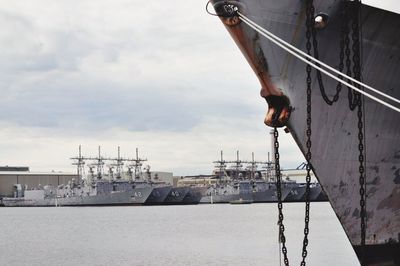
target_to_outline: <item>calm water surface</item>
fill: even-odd
[[[0,208],[0,265],[279,265],[277,214],[276,204],[227,205],[169,206],[119,207],[7,208]],[[306,265],[359,265],[355,255],[341,227],[328,203],[311,203],[311,213],[309,254]],[[300,265],[304,212],[304,204],[292,203],[284,205],[285,222],[289,257],[292,265]]]

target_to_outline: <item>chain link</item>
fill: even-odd
[[[359,134],[358,132],[359,148],[359,174],[360,174],[359,178],[360,190],[359,189],[360,195],[360,208],[361,228],[361,238],[360,242],[361,246],[365,246],[366,230],[366,201],[365,186],[366,182],[365,178],[364,157],[364,141],[363,126],[363,122],[362,101],[360,96],[358,104],[358,113],[357,111],[358,118],[358,128]]]
[[[350,48],[350,40],[349,36],[350,32],[349,27],[349,16],[348,9],[353,10],[355,9],[352,5],[349,9],[347,5],[351,5],[353,4],[344,2],[342,7],[341,16],[341,29],[339,47],[340,45],[339,60],[339,71],[342,72],[346,64],[346,74],[351,77],[353,72],[358,74],[361,70],[354,64],[352,69],[352,60],[355,62],[359,61],[359,53],[357,53],[359,45],[359,41],[352,42],[352,50]],[[339,100],[339,96],[342,89],[342,85],[339,81],[336,86],[336,91],[331,100],[327,95],[321,72],[316,69],[318,84],[321,92],[321,96],[328,105],[332,105]],[[355,92],[350,88],[348,88],[348,97],[350,110],[354,110],[358,104],[359,93]],[[316,36],[317,35],[315,27],[311,26],[311,30],[309,34],[312,36],[312,45],[314,54],[314,58],[319,59],[318,42]],[[358,27],[354,26],[359,24],[353,18],[352,27],[353,30],[352,35],[354,41],[356,34],[358,37]],[[311,18],[314,18],[315,9],[311,0],[311,6],[308,6]],[[346,81],[359,88],[360,86],[348,80]],[[337,78],[343,79],[343,77],[338,74]],[[353,49],[353,58],[350,54]],[[306,46],[307,50],[310,47]]]
[[[359,191],[360,197],[360,209],[361,231],[360,242],[361,246],[365,246],[366,230],[366,198],[365,187],[366,183],[364,161],[365,163],[364,152],[364,136],[363,131],[364,127],[363,114],[363,106],[361,94],[357,92],[357,102],[358,132],[358,137],[359,143],[358,147],[359,151],[359,183],[360,187]],[[360,7],[361,3],[359,0],[355,0],[353,4],[354,4],[354,11],[352,27],[353,34],[352,35],[353,44],[352,48],[353,52],[353,60],[354,64],[353,66],[354,78],[361,81],[361,60],[359,20],[360,20]],[[361,86],[356,86],[359,88]]]
[[[311,173],[310,175],[311,167],[311,157],[312,159],[311,148],[312,145],[311,138],[312,131],[311,126],[312,122],[311,111],[311,92],[312,87],[311,70],[311,66],[308,64],[306,67],[307,76],[306,79],[307,104],[306,108],[307,112],[307,117],[306,121],[307,127],[306,134],[307,138],[306,145],[307,150],[306,155],[307,164],[306,167],[307,172],[306,177],[305,211],[304,230],[304,234],[302,252],[302,260],[300,264],[301,266],[305,266],[306,262],[308,241],[309,228],[310,212],[310,193]],[[307,8],[306,12],[307,20],[307,32],[306,30],[307,43],[306,45],[308,54],[311,55],[311,36],[313,40],[314,50],[315,54],[317,42],[315,36],[314,17],[314,13],[313,0],[307,2]],[[322,80],[317,71],[317,77],[321,88]],[[341,89],[341,85],[338,91],[337,89],[336,97],[337,99]]]
[[[284,265],[289,266],[289,261],[287,256],[286,239],[284,234],[285,228],[283,222],[284,217],[283,214],[283,210],[281,184],[281,178],[280,163],[279,158],[280,160],[279,147],[279,143],[278,139],[279,135],[277,128],[275,126],[274,131],[274,140],[275,166],[276,186],[277,190],[278,208],[278,215],[279,237],[280,241],[282,244],[282,251],[284,258]]]
[[[342,72],[344,67],[344,58],[345,38],[347,37],[348,42],[348,18],[347,13],[345,8],[342,8],[341,17],[341,25],[340,40],[339,44],[340,48],[339,59],[339,71]],[[331,100],[326,93],[325,86],[322,77],[321,71],[316,70],[317,74],[317,79],[321,93],[322,97],[327,104],[331,105],[339,100],[339,96],[342,89],[342,85],[339,81],[336,86],[336,92]],[[314,55],[314,58],[319,59],[318,42],[316,38],[316,29],[314,26],[314,17],[315,9],[313,5],[312,0],[307,7],[311,19],[307,24],[307,27],[310,27],[310,33],[312,37],[313,42],[312,43]],[[336,76],[342,80],[343,78],[341,75]],[[310,26],[309,23],[313,23]],[[317,62],[317,66],[321,66],[318,64]]]
[[[352,48],[353,56],[351,59],[350,43],[348,21],[348,14],[344,7],[342,13],[342,22],[340,43],[339,70],[343,71],[345,57],[347,75],[351,76],[353,70],[355,80],[361,80],[361,57],[359,33],[359,0],[355,0],[355,5],[356,11],[351,13],[357,14],[352,23]],[[312,123],[311,109],[312,105],[312,89],[311,66],[307,63],[306,70],[307,75],[306,79],[307,107],[306,105],[307,114],[306,123],[307,127],[306,132],[306,158],[307,162],[306,169],[306,180],[304,232],[301,266],[305,266],[306,262],[308,241],[310,214],[310,194],[311,172],[311,162],[312,156],[311,149],[312,143],[311,139],[312,129],[311,127]],[[364,136],[363,131],[364,127],[362,98],[360,93],[354,92],[348,88],[348,97],[350,110],[354,110],[357,106],[359,151],[359,170],[360,176],[359,180],[360,188],[360,199],[361,237],[361,245],[365,245],[366,227],[365,189],[364,144]],[[289,266],[289,261],[287,255],[286,239],[284,234],[285,228],[283,222],[284,217],[283,212],[281,179],[278,131],[275,126],[274,133],[275,167],[276,183],[278,203],[278,214],[279,238],[282,245],[282,251],[284,258],[284,265]],[[313,0],[308,0],[306,8],[306,45],[307,53],[311,56],[311,50],[313,46],[314,58],[319,59],[318,48],[318,43],[316,37],[316,31],[314,25],[314,10]],[[322,96],[326,103],[330,105],[338,101],[342,86],[339,82],[336,88],[336,92],[332,100],[327,97],[322,78],[321,72],[317,70],[317,79]],[[353,69],[350,66],[353,60]],[[360,86],[352,83],[359,88]]]
[[[360,47],[358,28],[358,11],[355,2],[353,2],[348,4],[350,5],[349,9],[352,15],[352,47],[353,57],[352,55],[353,68],[351,69],[350,63],[347,63],[347,72],[350,77],[353,69],[354,77],[355,79],[360,80],[360,62],[359,45]],[[348,89],[349,105],[350,110],[354,111],[358,104],[359,98],[361,97],[360,93],[352,91],[349,87]],[[346,47],[348,56],[347,61],[350,61],[350,53],[349,42]],[[352,83],[355,86],[360,89],[360,87],[358,84]]]
[[[344,66],[343,62],[345,57],[346,73],[348,76],[352,76],[361,82],[361,61],[360,28],[360,12],[361,0],[355,0],[352,2],[342,3],[342,20],[340,44],[339,69],[342,73]],[[359,154],[358,158],[359,164],[359,181],[361,232],[361,245],[365,245],[366,231],[366,201],[365,184],[366,186],[365,169],[364,125],[363,110],[363,98],[360,93],[354,91],[348,88],[348,95],[349,107],[352,112],[357,108],[358,128],[358,138],[359,142],[358,146]],[[319,59],[318,44],[316,37],[316,30],[313,26],[314,12],[313,0],[308,0],[306,13],[307,19],[306,24],[307,28],[306,35],[307,41],[306,46],[309,56],[311,52],[311,46],[310,37],[312,37],[312,42],[314,57]],[[311,153],[309,149],[311,148],[311,127],[308,123],[311,125],[311,105],[309,106],[311,99],[308,94],[311,89],[311,79],[310,74],[311,68],[308,64],[306,69],[307,73],[307,140],[306,145],[307,149],[306,158],[309,164],[311,157]],[[321,94],[326,103],[330,105],[338,101],[342,87],[340,83],[336,86],[336,93],[331,100],[327,97],[322,79],[321,71],[317,71],[317,78]],[[350,47],[350,34],[349,23],[351,17],[351,50]],[[358,88],[361,89],[361,86],[353,82],[348,81]],[[305,233],[305,240],[303,243],[303,250],[307,241]],[[308,171],[306,179],[308,178],[309,173]],[[308,210],[306,205],[306,215]]]

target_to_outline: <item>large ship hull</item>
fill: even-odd
[[[261,203],[278,202],[277,191],[275,186],[268,188],[264,188],[253,191],[240,192],[233,189],[229,190],[210,188],[206,191],[204,196],[201,198],[200,203],[229,203],[241,200],[250,201],[253,203]],[[306,189],[305,186],[297,184],[293,184],[289,185],[283,185],[281,192],[281,197],[282,201],[287,202],[304,202],[305,198],[305,193]],[[325,199],[320,195],[322,191],[321,187],[314,191],[314,188],[311,189],[310,197],[310,201],[322,201]]]
[[[144,204],[152,192],[153,191],[153,187],[149,184],[145,182],[133,182],[122,180],[118,181],[116,181],[112,183],[106,184],[101,188],[108,188],[105,193],[109,193],[112,189],[112,191],[118,191],[127,192],[131,195],[130,202],[133,205],[139,205]]]
[[[240,200],[244,200],[248,201],[252,200],[252,186],[251,182],[247,181],[242,181],[238,182],[233,182],[229,184],[217,185],[209,187],[205,195],[200,202],[203,203],[228,203]]]
[[[285,201],[290,202],[295,202],[304,201],[305,199],[306,187],[304,186],[297,186],[299,187],[295,187],[291,188],[289,193],[285,199]],[[311,198],[310,199],[311,201]]]
[[[173,187],[170,191],[168,195],[162,204],[169,205],[181,204],[186,195],[189,193],[190,188],[188,187]]]
[[[171,186],[154,186],[152,191],[149,196],[144,203],[144,204],[149,205],[155,205],[162,204],[167,197],[172,188]]]
[[[327,201],[327,197],[325,193],[320,185],[316,185],[318,186],[311,187],[310,190],[310,196],[309,196],[311,201]]]
[[[35,199],[13,198],[3,198],[2,202],[5,207],[51,207],[74,206],[93,206],[130,205],[130,194],[126,192],[115,192],[113,193],[96,195],[84,196],[75,196],[59,198],[51,198]]]
[[[276,202],[278,201],[277,195],[277,191],[275,187],[274,187],[267,190],[254,192],[253,191],[252,196],[253,202],[257,203],[261,203]],[[281,191],[281,199],[285,202],[288,196],[291,191],[291,188],[283,187]]]
[[[311,162],[314,173],[326,192],[330,202],[362,264],[367,265],[374,263],[366,254],[379,259],[378,263],[387,263],[391,265],[399,263],[400,201],[400,115],[394,111],[367,98],[364,99],[364,126],[366,169],[366,210],[367,214],[366,247],[361,247],[359,176],[358,167],[359,162],[357,112],[349,110],[347,88],[343,89],[338,101],[332,106],[327,105],[322,98],[314,72],[312,76],[312,157]],[[230,23],[229,18],[221,18],[232,37],[241,50],[260,81],[263,96],[275,95],[288,97],[292,110],[287,126],[303,154],[306,154],[306,65],[260,35],[243,22]],[[398,67],[400,58],[400,39],[397,32],[400,27],[400,15],[366,6],[362,6],[361,14],[362,42],[362,70],[364,82],[398,99],[400,98],[400,68]],[[241,12],[259,25],[300,49],[306,52],[305,1],[282,0],[278,1],[239,0],[234,2]],[[338,69],[339,62],[340,16],[342,1],[326,0],[314,1],[315,11],[328,14],[329,22],[326,28],[317,32],[320,60]],[[328,97],[333,98],[337,82],[323,75]],[[224,0],[213,0],[214,6],[223,4]],[[381,249],[386,250],[384,256]]]
[[[188,192],[182,201],[182,204],[199,204],[202,198],[205,194],[207,189],[207,187],[201,187],[191,186]]]
[[[202,197],[200,201],[200,203],[214,204],[221,203],[229,203],[233,201],[239,200],[240,198],[239,194],[235,194],[219,195],[214,194],[212,195],[207,195]],[[248,197],[246,197],[246,200],[250,198]]]
[[[153,190],[154,189],[150,186],[146,187],[138,187],[134,188],[132,191],[129,191],[131,196],[130,203],[134,205],[139,205],[144,204],[152,192]]]

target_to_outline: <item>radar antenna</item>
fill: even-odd
[[[77,184],[81,183],[84,179],[85,172],[84,174],[85,159],[86,160],[90,159],[91,158],[82,156],[81,145],[79,145],[79,148],[78,157],[73,157],[69,159],[74,160],[72,164],[77,166],[77,181],[76,179]]]
[[[109,159],[115,162],[111,164],[110,163],[109,170],[111,175],[113,175],[113,171],[111,170],[115,168],[115,172],[117,180],[122,178],[124,161],[128,161],[129,159],[122,158],[120,154],[120,146],[118,146],[118,156],[115,158]],[[113,181],[113,176],[111,176],[111,177]]]
[[[240,178],[241,173],[240,172],[243,166],[242,163],[244,162],[240,160],[239,157],[239,151],[237,151],[237,159],[234,161],[227,161],[227,163],[232,163],[234,164],[233,168],[235,172],[235,177],[233,177],[237,180],[241,179]]]
[[[96,162],[92,165],[96,166],[97,174],[97,178],[98,180],[102,179],[102,178],[104,174],[104,168],[105,162],[103,161],[107,159],[101,156],[101,146],[98,146],[98,157],[90,158]]]
[[[263,164],[266,162],[259,161],[255,161],[254,156],[254,152],[252,152],[252,160],[248,162],[244,162],[249,164],[247,168],[250,172],[250,179],[253,180],[255,179],[255,174],[257,170],[258,166],[258,164]]]
[[[223,152],[221,149],[220,154],[220,160],[214,161],[213,162],[215,165],[216,163],[215,168],[217,168],[217,175],[219,179],[219,181],[223,182],[227,181],[226,180],[227,175],[225,170],[227,165],[225,164],[228,162],[223,159]]]
[[[128,165],[128,173],[130,177],[130,181],[132,182],[133,181],[133,177],[132,174],[134,174],[134,179],[137,180],[141,179],[142,175],[142,169],[143,163],[141,162],[147,161],[147,159],[143,159],[139,157],[138,150],[138,148],[136,148],[136,158],[132,159],[127,159],[127,161],[131,161],[132,163]],[[132,172],[132,167],[134,170],[134,172]]]

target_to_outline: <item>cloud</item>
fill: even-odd
[[[109,152],[113,152],[119,144],[124,149],[133,151],[136,146],[141,147],[157,169],[173,170],[179,174],[211,172],[211,162],[217,158],[220,148],[231,152],[233,157],[237,148],[249,157],[253,151],[265,158],[269,143],[267,130],[262,123],[266,102],[259,97],[259,84],[254,74],[218,19],[204,13],[204,1],[186,1],[182,0],[151,2],[121,0],[115,1],[58,1],[42,0],[33,2],[19,1],[9,2],[1,1],[0,21],[3,25],[0,30],[0,122],[1,126],[0,159],[6,164],[26,164],[38,169],[71,169],[67,158],[73,155],[80,143],[92,153],[100,144]],[[288,148],[288,163],[294,165],[300,154]]]
[[[2,89],[7,96],[1,100],[0,120],[28,126],[62,127],[69,124],[73,130],[100,129],[117,126],[133,130],[169,129],[182,130],[191,128],[200,121],[202,115],[209,115],[214,112],[228,112],[234,116],[246,116],[254,111],[253,102],[249,103],[237,87],[251,79],[233,81],[232,77],[239,74],[244,68],[250,73],[248,65],[228,62],[220,59],[224,54],[228,58],[239,55],[237,51],[229,55],[219,43],[220,39],[211,31],[207,31],[207,24],[219,22],[206,16],[203,9],[195,10],[192,5],[182,1],[154,6],[150,4],[133,5],[126,1],[119,1],[116,5],[103,1],[98,2],[84,1],[79,4],[64,1],[56,4],[41,0],[37,6],[15,4],[14,8],[8,7],[7,15],[3,15],[7,35],[17,47],[6,41],[2,50],[7,52],[4,58],[4,65],[15,65],[0,76],[4,83]]]

